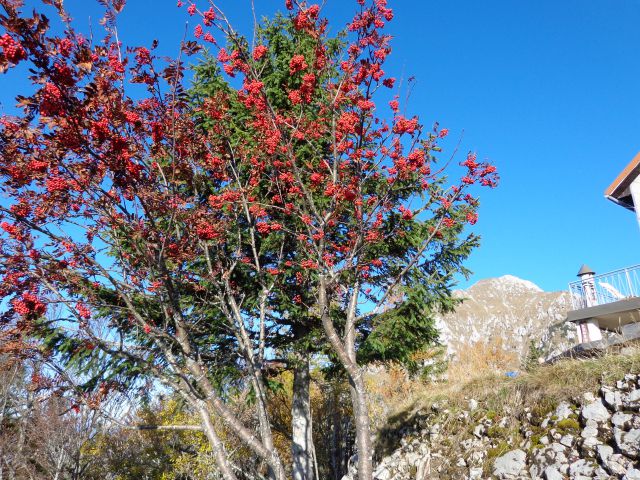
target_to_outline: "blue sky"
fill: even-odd
[[[480,219],[475,229],[482,237],[482,244],[467,264],[475,273],[465,286],[482,278],[512,274],[535,282],[545,290],[565,289],[584,261],[599,273],[640,263],[639,249],[640,231],[633,214],[604,199],[603,191],[640,149],[640,28],[640,0],[540,0],[533,2],[506,0],[467,0],[427,1],[389,0],[396,16],[388,31],[394,36],[393,51],[386,69],[398,77],[414,76],[417,81],[410,99],[410,112],[418,114],[426,125],[438,121],[452,132],[443,146],[449,154],[464,130],[461,151],[473,150],[498,166],[502,179],[499,189],[482,191]],[[174,55],[185,28],[186,11],[176,9],[174,0],[130,0],[120,20],[120,35],[125,44],[146,44],[158,37],[163,53]],[[94,32],[101,12],[91,0],[66,0],[66,4],[80,30],[86,30],[91,15]],[[251,24],[249,0],[227,0],[219,2],[235,23],[246,28]],[[335,26],[344,24],[356,4],[355,0],[327,0],[326,12]],[[0,76],[0,101],[6,113],[20,89],[15,79]],[[276,0],[255,0],[259,14],[272,12],[284,3]]]

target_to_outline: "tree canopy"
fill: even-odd
[[[176,59],[157,58],[154,48],[125,46],[117,40],[117,15],[125,5],[122,0],[100,0],[106,9],[104,38],[99,40],[76,33],[60,0],[43,1],[56,9],[64,31],[53,35],[49,19],[39,12],[25,13],[19,0],[2,0],[0,70],[11,74],[17,64],[28,64],[35,91],[17,97],[22,114],[0,118],[0,176],[6,201],[1,204],[0,270],[6,309],[1,319],[3,351],[37,348],[86,372],[86,388],[123,389],[142,376],[160,381],[177,391],[198,412],[224,478],[237,478],[211,413],[268,466],[271,478],[283,479],[286,471],[274,447],[268,408],[268,363],[280,354],[323,352],[343,371],[351,383],[361,478],[371,478],[371,444],[362,367],[367,362],[384,359],[410,362],[411,354],[436,338],[430,314],[454,306],[449,290],[478,239],[465,228],[476,223],[478,200],[470,191],[475,186],[495,187],[496,169],[470,153],[460,163],[461,177],[453,180],[444,173],[453,160],[439,162],[435,156],[447,129],[425,128],[416,116],[406,116],[400,106],[395,79],[382,70],[392,40],[383,27],[394,17],[385,0],[356,1],[357,12],[344,31],[331,38],[319,6],[286,0],[287,13],[259,25],[253,42],[236,32],[216,4],[184,1],[186,12],[200,21]],[[228,403],[244,388],[250,392],[256,425],[235,416]],[[185,57],[197,60],[192,68]]]

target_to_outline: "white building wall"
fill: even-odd
[[[635,209],[636,216],[640,226],[640,176],[637,176],[630,186],[630,191],[632,196]]]
[[[576,325],[577,337],[580,343],[585,343],[597,341],[602,340],[602,334],[597,320],[591,319],[584,322],[581,322]]]

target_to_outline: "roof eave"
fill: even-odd
[[[605,191],[605,197],[610,198],[619,198],[629,186],[635,178],[640,175],[640,151],[617,177]]]
[[[613,196],[609,195],[605,195],[605,198],[620,206],[621,206],[631,211],[635,211],[635,206],[631,203],[622,200]]]

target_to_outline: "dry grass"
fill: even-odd
[[[387,417],[382,431],[385,435],[409,425],[426,412],[431,411],[431,407],[437,403],[452,413],[468,410],[470,398],[479,402],[479,407],[475,414],[510,419],[514,422],[524,414],[525,409],[533,414],[542,416],[552,410],[563,400],[576,400],[586,392],[595,392],[602,385],[611,384],[628,373],[640,373],[640,346],[631,352],[626,354],[614,354],[610,353],[586,359],[567,359],[551,365],[542,365],[529,372],[522,372],[515,378],[508,378],[502,369],[495,373],[485,370],[483,374],[479,371],[470,372],[465,378],[462,366],[454,368],[462,374],[455,376],[450,375],[448,382],[427,384],[420,382],[405,388],[394,387],[404,394],[389,397],[394,403]]]
[[[482,378],[493,372],[505,372],[519,369],[520,363],[519,358],[516,352],[507,348],[502,338],[498,337],[484,342],[476,342],[459,349],[454,360],[451,362],[447,371],[447,377],[454,382],[465,381],[475,378]]]
[[[443,383],[429,383],[412,380],[410,386],[396,387],[395,391],[403,393],[387,398],[394,403],[386,409],[386,418],[374,421],[378,428],[377,450],[380,456],[389,455],[399,444],[399,440],[408,430],[427,424],[440,423],[442,436],[453,446],[469,435],[469,427],[474,424],[458,414],[463,410],[469,412],[469,399],[478,401],[478,408],[470,414],[474,419],[489,418],[495,421],[492,434],[497,446],[491,451],[497,455],[504,449],[521,441],[519,423],[526,413],[541,419],[563,400],[578,401],[584,392],[596,392],[599,387],[623,378],[626,373],[640,373],[640,346],[624,354],[606,354],[586,359],[567,359],[551,365],[542,365],[529,372],[522,372],[515,378],[510,378],[503,374],[486,371],[479,373],[469,372],[468,378],[458,375]],[[377,375],[378,382],[384,383],[386,377]],[[436,404],[440,406],[436,409],[431,408]],[[386,388],[379,384],[378,389]]]
[[[485,342],[478,342],[461,349],[454,359],[448,363],[444,382],[436,382],[417,377],[412,377],[400,366],[380,367],[367,376],[367,385],[372,402],[371,409],[374,423],[379,425],[385,422],[384,413],[398,412],[420,403],[426,396],[430,398],[449,398],[463,386],[476,382],[480,385],[486,384],[488,378],[499,378],[495,372],[502,373],[518,369],[519,361],[516,353],[507,349],[500,338]],[[434,356],[444,354],[442,349],[434,349],[423,353],[416,360],[433,360]]]
[[[370,415],[375,427],[382,427],[390,413],[405,405],[408,399],[414,399],[421,395],[429,385],[419,378],[412,378],[405,369],[398,365],[392,365],[385,368],[381,366],[369,372],[366,377],[366,384],[369,395],[370,405]]]
[[[447,386],[449,390],[449,398],[456,404],[467,398],[474,398],[482,402],[500,404],[505,400],[521,398],[529,405],[548,403],[556,404],[563,400],[570,399],[588,391],[596,391],[601,385],[613,382],[631,372],[636,373],[640,372],[640,350],[636,349],[633,353],[625,355],[619,354],[607,354],[585,359],[567,359],[551,365],[543,365],[529,372],[521,372],[517,378],[509,378],[503,375],[494,375],[477,378],[469,382],[450,382]]]

